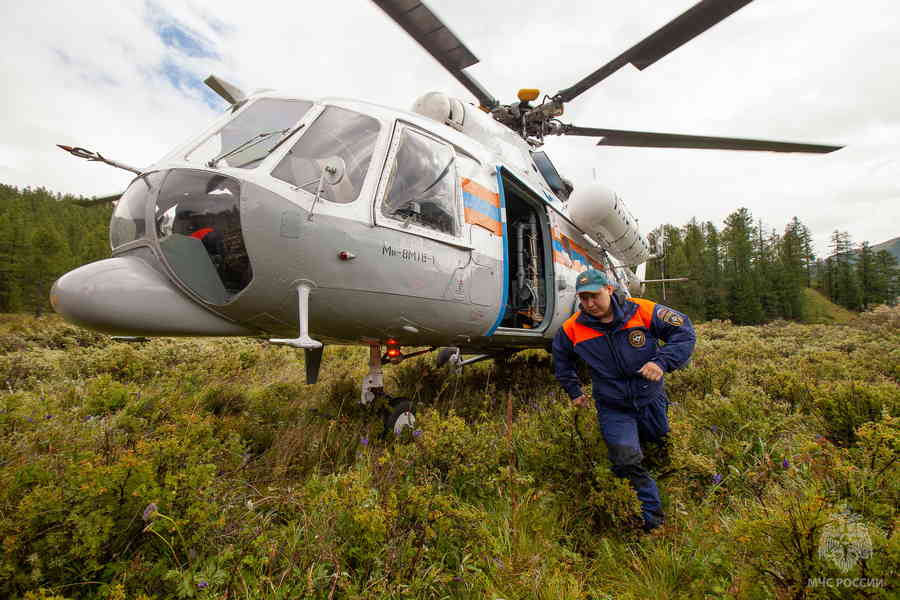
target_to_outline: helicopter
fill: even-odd
[[[84,265],[58,278],[51,291],[51,304],[67,321],[131,340],[152,336],[254,336],[304,350],[307,384],[317,382],[325,345],[363,345],[369,347],[368,371],[361,382],[360,403],[386,405],[385,428],[396,432],[415,423],[411,402],[385,393],[383,366],[439,349],[438,362],[460,367],[487,359],[502,360],[528,347],[548,349],[558,328],[577,310],[576,277],[588,268],[605,271],[621,296],[643,293],[645,267],[653,253],[635,218],[618,195],[598,184],[575,186],[562,176],[541,147],[548,135],[599,137],[598,145],[817,153],[837,151],[841,146],[582,127],[560,121],[565,105],[628,64],[643,70],[746,5],[752,0],[703,0],[570,87],[541,98],[538,89],[521,89],[515,101],[503,104],[465,70],[480,61],[429,7],[416,0],[373,0],[377,5],[476,98],[477,105],[437,92],[425,93],[406,111],[362,101],[337,98],[309,99],[265,89],[249,93],[213,74],[204,82],[230,105],[212,125],[146,168],[136,168],[79,147],[59,146],[79,158],[106,163],[136,174],[124,193],[95,201],[117,201],[110,225],[111,258]]]

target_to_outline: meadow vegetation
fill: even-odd
[[[130,345],[65,324],[55,317],[0,316],[0,596],[15,598],[504,598],[638,599],[651,598],[897,598],[900,557],[900,463],[900,309],[883,308],[839,324],[806,325],[781,321],[749,328],[715,320],[698,326],[698,345],[690,368],[667,376],[674,444],[668,459],[651,451],[647,458],[659,480],[669,522],[654,535],[641,534],[637,498],[608,468],[593,408],[576,410],[553,380],[547,353],[524,351],[505,364],[479,363],[456,375],[426,356],[387,369],[389,391],[413,399],[419,416],[415,431],[383,438],[378,414],[356,402],[368,350],[349,347],[327,347],[319,385],[306,386],[301,352],[250,339],[158,339]],[[824,534],[850,519],[861,524],[871,547],[847,572],[820,551]],[[852,590],[810,583],[813,578],[858,578],[882,583]],[[507,402],[513,406],[511,429],[507,425]]]

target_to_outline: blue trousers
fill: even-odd
[[[664,436],[670,431],[667,415],[667,398],[661,395],[649,404],[636,410],[632,408],[626,409],[611,407],[596,401],[600,429],[608,450],[608,456],[612,464],[612,471],[617,477],[628,478],[642,505],[642,514],[645,528],[652,528],[662,524],[664,518],[657,484],[642,464],[643,454],[641,447],[642,442],[664,443]]]

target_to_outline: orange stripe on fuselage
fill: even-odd
[[[499,194],[491,191],[480,184],[468,178],[461,178],[461,184],[463,191],[467,192],[473,195],[497,208],[500,208],[499,198]]]
[[[585,259],[589,261],[589,266],[598,269],[602,270],[604,265],[589,255],[589,252],[583,247],[579,245],[569,238],[566,237],[565,239],[570,245],[572,249],[585,257]]]
[[[572,261],[570,257],[565,253],[554,250],[553,253],[554,258],[554,262],[559,263],[570,268],[572,267]]]
[[[498,236],[502,237],[503,232],[501,223],[478,211],[465,207],[464,210],[466,223],[482,227]]]

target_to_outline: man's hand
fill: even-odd
[[[580,407],[584,405],[586,403],[587,399],[586,395],[582,395],[578,397],[573,399],[573,402],[576,407]]]
[[[638,372],[642,376],[646,379],[655,382],[660,380],[663,376],[663,371],[657,363],[651,361],[644,364]]]

